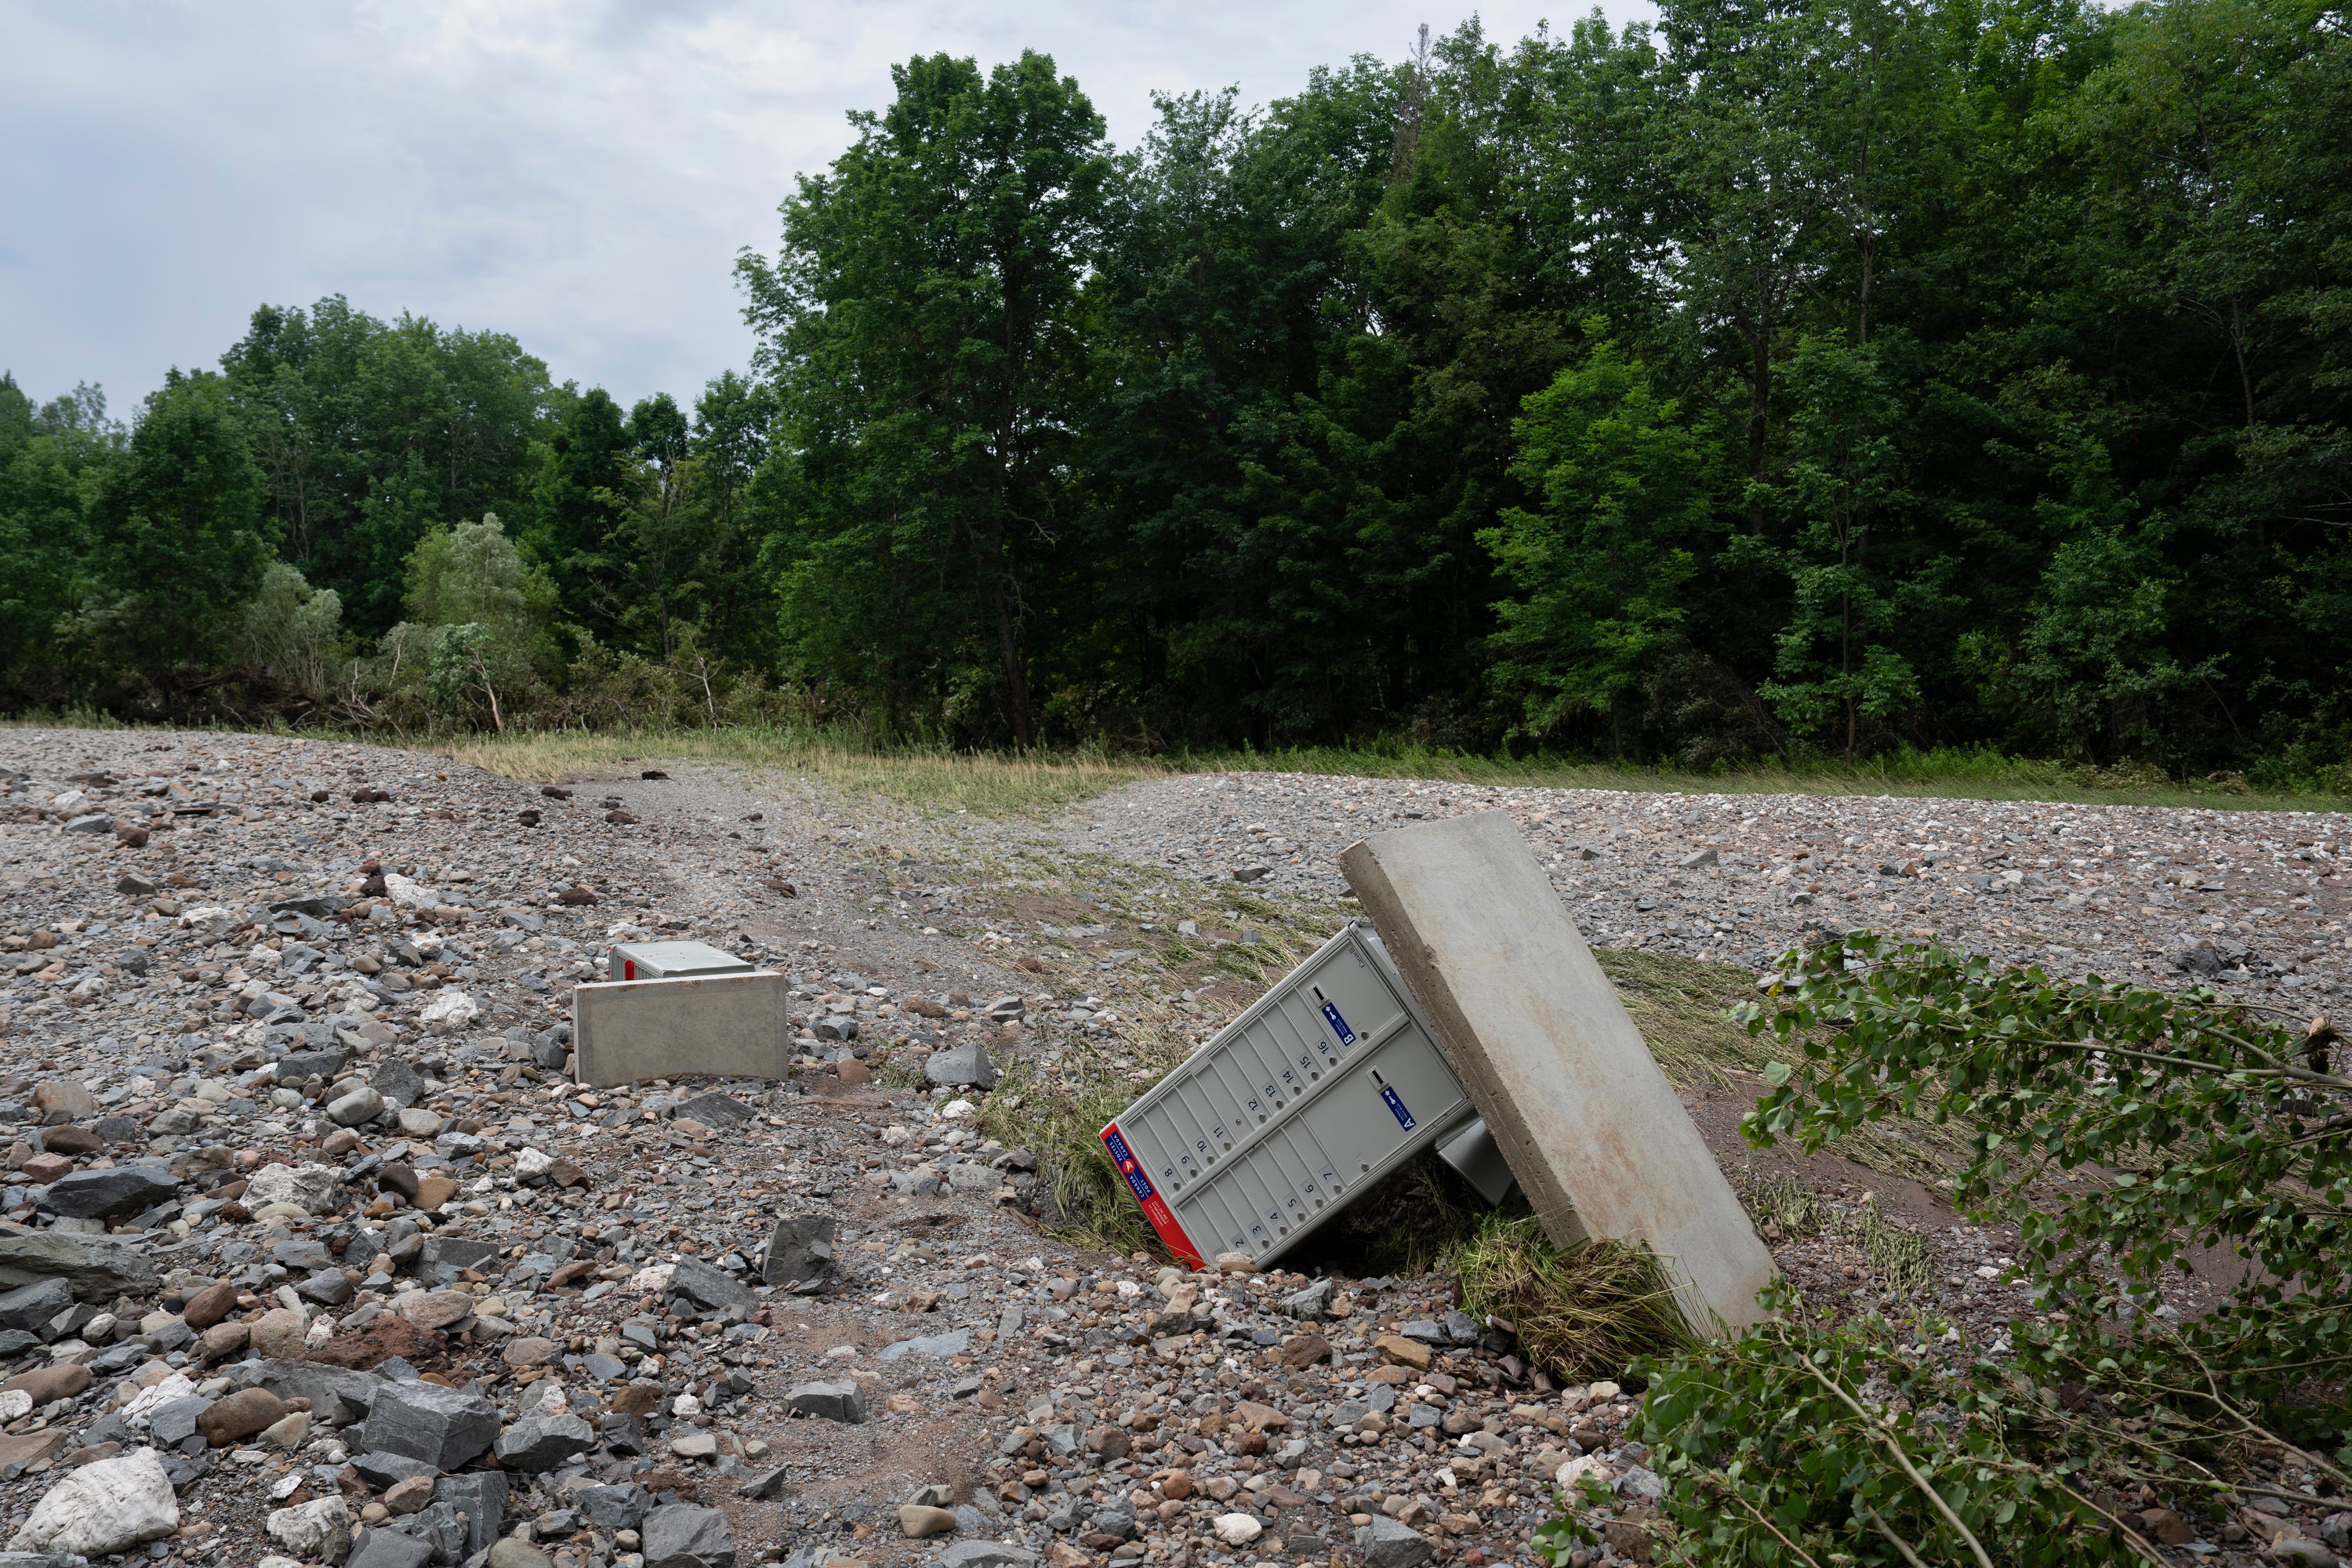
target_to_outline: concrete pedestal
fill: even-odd
[[[698,1074],[782,1079],[789,1075],[788,976],[761,971],[751,973],[576,985],[573,991],[575,1076],[582,1084],[605,1086]]]
[[[1686,1320],[1699,1331],[1746,1326],[1762,1317],[1754,1296],[1774,1275],[1774,1263],[1694,1124],[1508,816],[1482,812],[1363,839],[1342,853],[1342,868],[1549,1236],[1562,1247],[1591,1235],[1646,1242],[1667,1267]]]

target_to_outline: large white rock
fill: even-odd
[[[351,1546],[351,1515],[341,1497],[331,1497],[273,1511],[267,1518],[267,1531],[271,1539],[299,1557],[338,1563],[348,1553]]]
[[[1261,1521],[1248,1514],[1236,1512],[1217,1517],[1213,1523],[1213,1532],[1220,1542],[1231,1546],[1245,1545],[1256,1540],[1264,1530]]]
[[[87,1465],[72,1472],[46,1493],[8,1542],[11,1551],[77,1553],[90,1559],[121,1552],[171,1535],[179,1527],[180,1514],[172,1485],[154,1449],[142,1447],[128,1455]]]
[[[143,1389],[119,1412],[125,1420],[135,1426],[143,1426],[153,1411],[176,1400],[193,1397],[195,1393],[195,1384],[181,1373],[173,1372],[155,1384]]]
[[[456,1026],[470,1023],[480,1016],[481,1008],[476,1001],[461,990],[443,989],[424,1007],[419,1016],[421,1022],[426,1025],[446,1024]]]
[[[441,903],[441,895],[430,886],[395,873],[387,873],[384,879],[386,893],[396,907],[411,909],[430,909]]]
[[[257,1167],[250,1178],[243,1201],[250,1211],[270,1203],[286,1203],[300,1208],[307,1214],[317,1215],[332,1208],[341,1184],[341,1173],[332,1167],[308,1163],[300,1166],[265,1164]]]

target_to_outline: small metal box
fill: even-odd
[[[754,964],[704,943],[689,941],[615,944],[609,952],[608,978],[613,981],[655,980],[709,975],[752,973]]]
[[[1102,1131],[1102,1142],[1162,1240],[1181,1258],[1198,1268],[1220,1252],[1243,1252],[1261,1265],[1289,1248],[1411,1156],[1474,1118],[1471,1101],[1425,1027],[1369,924],[1353,921]]]

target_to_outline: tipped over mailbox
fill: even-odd
[[[1443,1057],[1371,930],[1358,921],[1346,928],[1100,1131],[1106,1148],[1165,1245],[1193,1268],[1223,1252],[1244,1253],[1260,1265],[1298,1243],[1355,1196],[1444,1134],[1461,1132],[1475,1118],[1468,1096]]]
[[[1774,1274],[1771,1257],[1539,866],[1506,815],[1489,813],[1412,826],[1351,845],[1340,864],[1371,920],[1351,923],[1109,1124],[1099,1135],[1121,1174],[1171,1252],[1195,1268],[1226,1251],[1263,1265],[1294,1246],[1418,1152],[1431,1146],[1492,1203],[1518,1184],[1559,1246],[1598,1235],[1647,1244],[1672,1279],[1685,1320],[1701,1331],[1757,1321],[1756,1294]]]

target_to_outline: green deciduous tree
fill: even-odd
[[[1685,637],[1686,591],[1722,528],[1719,453],[1673,400],[1657,397],[1643,364],[1627,358],[1595,320],[1587,360],[1528,399],[1515,430],[1520,447],[1517,471],[1541,506],[1506,510],[1497,526],[1479,534],[1515,595],[1497,604],[1495,678],[1527,689],[1524,724],[1539,736],[1580,710],[1601,715],[1618,733],[1661,656]]]
[[[1032,669],[1040,569],[1081,510],[1071,466],[1079,426],[1093,394],[1079,310],[1081,283],[1097,251],[1111,167],[1099,115],[1045,55],[1027,54],[984,75],[972,61],[929,56],[893,68],[898,99],[884,113],[853,115],[858,139],[825,175],[805,176],[783,208],[783,248],[774,263],[747,253],[738,268],[794,442],[798,482],[783,488],[799,564],[785,584],[787,644],[810,673],[888,688],[929,683],[936,701],[988,661],[1003,733],[1024,746],[1039,736]]]

